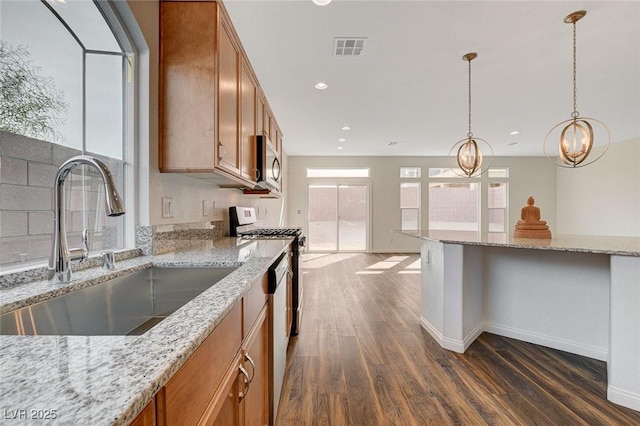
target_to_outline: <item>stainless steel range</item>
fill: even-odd
[[[292,289],[293,316],[291,334],[293,336],[298,335],[300,330],[303,308],[303,288],[302,275],[300,269],[300,255],[304,248],[306,239],[301,228],[261,228],[254,226],[257,219],[254,207],[244,207],[236,206],[229,208],[230,218],[230,235],[241,237],[247,239],[281,239],[294,238],[292,246],[292,268],[293,272]]]

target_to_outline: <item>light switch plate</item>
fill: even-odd
[[[174,216],[174,198],[172,197],[162,197],[162,218],[173,218]]]

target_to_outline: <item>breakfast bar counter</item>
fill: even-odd
[[[640,238],[624,237],[557,235],[550,239],[509,238],[504,242],[495,242],[488,236],[467,240],[440,234],[400,231],[401,234],[421,239],[422,279],[421,324],[443,348],[463,353],[480,334],[484,331],[606,361],[608,370],[608,400],[640,411]]]

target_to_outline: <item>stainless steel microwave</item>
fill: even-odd
[[[257,147],[257,168],[258,172],[257,181],[259,187],[280,190],[281,168],[281,164],[277,153],[269,138],[265,135],[256,135]]]

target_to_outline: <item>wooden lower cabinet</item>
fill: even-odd
[[[155,398],[133,422],[134,426],[150,426],[154,425],[169,426],[191,425],[250,426],[268,425],[269,419],[269,324],[267,312],[267,290],[265,274],[223,320],[205,340],[178,371],[157,394]]]
[[[135,418],[131,424],[131,426],[154,426],[156,423],[156,413],[155,398],[147,405],[139,415]]]
[[[240,414],[240,401],[246,386],[246,381],[245,376],[240,371],[241,354],[238,353],[232,365],[228,371],[220,387],[216,393],[207,409],[198,423],[199,426],[209,425],[220,426],[237,426],[243,424]],[[245,379],[245,381],[241,383],[241,379]]]
[[[225,373],[232,364],[241,345],[241,304],[238,303],[162,389],[156,394],[158,424],[167,426],[182,425],[194,425],[199,421],[224,377]]]
[[[267,425],[269,421],[269,369],[268,324],[267,305],[264,306],[251,332],[246,339],[242,349],[243,357],[243,365],[246,371],[248,371],[251,379],[249,388],[241,402],[241,412],[244,413],[244,424],[248,426],[254,426]]]

